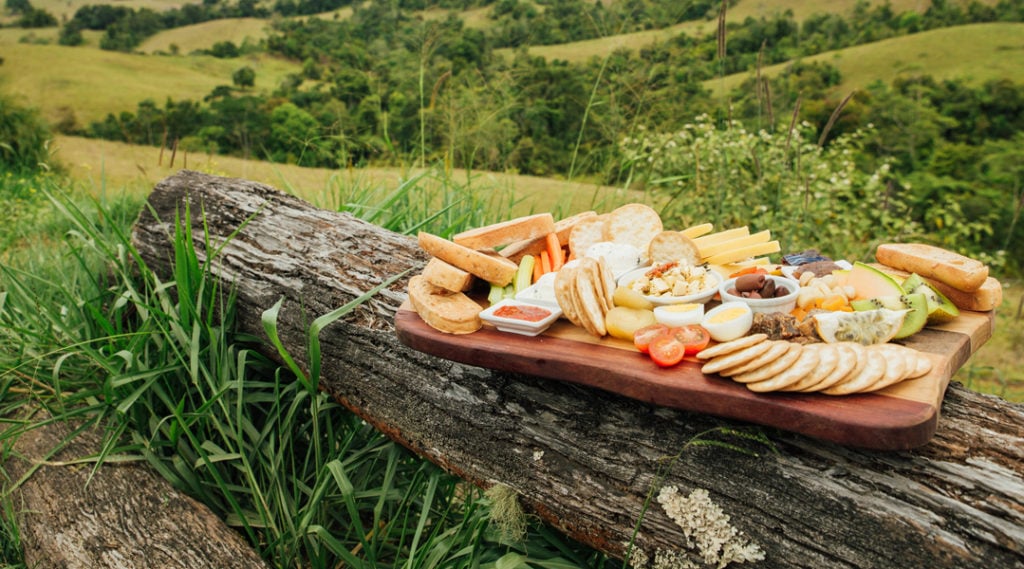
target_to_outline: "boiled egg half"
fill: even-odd
[[[718,342],[730,341],[744,336],[751,328],[753,321],[753,313],[750,307],[744,302],[726,302],[707,312],[703,317],[700,323],[709,333],[712,339]]]
[[[657,306],[653,309],[656,322],[672,327],[700,324],[704,316],[704,304],[700,303],[686,303],[678,304]]]

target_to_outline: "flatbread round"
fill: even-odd
[[[807,344],[804,349],[810,349],[818,353],[819,363],[811,372],[807,374],[799,381],[780,389],[786,391],[799,391],[821,382],[824,379],[836,368],[843,352],[833,344]]]
[[[720,372],[720,375],[729,377],[757,369],[772,362],[783,355],[797,344],[786,341],[767,341],[766,344],[770,344],[770,347],[760,355],[746,362],[726,369]]]
[[[760,342],[747,347],[713,359],[704,364],[701,371],[705,374],[717,373],[728,368],[743,364],[761,355],[771,347],[772,342]]]
[[[799,381],[813,371],[820,361],[819,350],[809,349],[805,345],[800,356],[791,366],[774,376],[762,381],[748,383],[747,388],[755,392],[768,392],[780,390]]]
[[[708,360],[758,343],[766,340],[768,336],[762,333],[745,336],[707,348],[696,354],[696,357],[703,360]]]
[[[755,370],[741,374],[732,377],[733,380],[740,383],[751,383],[766,380],[782,372],[792,365],[801,355],[805,346],[801,344],[794,344],[789,350],[775,361]]]
[[[859,392],[866,387],[875,383],[884,375],[887,365],[887,361],[884,354],[878,350],[869,349],[865,350],[864,366],[858,374],[847,378],[843,381],[820,392],[830,395],[845,395]]]
[[[610,213],[604,226],[604,240],[633,245],[641,251],[648,251],[649,244],[655,235],[663,231],[663,224],[659,213],[649,206],[638,203],[632,203],[621,206]]]

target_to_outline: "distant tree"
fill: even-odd
[[[77,24],[69,22],[61,28],[58,39],[59,45],[72,46],[78,46],[84,43],[83,33],[82,35],[81,27]]]
[[[58,25],[57,19],[51,14],[45,10],[32,8],[24,12],[18,22],[18,26],[22,28],[41,28],[54,27]]]
[[[209,51],[210,55],[219,58],[233,58],[238,57],[239,53],[238,47],[230,41],[215,42]]]
[[[244,89],[253,87],[255,83],[255,70],[248,66],[240,68],[233,73],[232,78],[233,83],[238,87]]]
[[[13,14],[22,14],[33,9],[30,0],[5,0],[5,6],[8,11]]]

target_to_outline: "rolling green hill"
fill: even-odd
[[[210,56],[166,57],[128,54],[83,47],[79,48],[49,45],[14,44],[3,47],[4,64],[0,66],[0,89],[40,109],[44,117],[55,122],[64,118],[69,109],[73,109],[74,116],[80,125],[103,119],[107,114],[135,110],[139,102],[149,98],[161,104],[169,97],[175,100],[200,99],[218,85],[232,85],[232,72],[248,64],[256,70],[256,90],[270,90],[277,86],[286,74],[298,72],[298,64],[263,56],[237,59],[218,59]]]
[[[232,18],[215,20],[193,25],[176,28],[162,32],[146,40],[138,47],[138,51],[143,53],[172,52],[172,46],[177,46],[179,53],[187,54],[197,50],[209,49],[217,42],[229,41],[240,47],[245,41],[256,43],[267,35],[268,21],[256,18]]]
[[[867,85],[876,80],[888,82],[901,76],[929,75],[939,80],[958,78],[977,85],[991,79],[1024,77],[1024,23],[992,23],[970,25],[941,29],[895,38],[808,57],[804,61],[829,63],[839,68],[843,82],[835,90],[844,93]],[[744,73],[706,82],[707,87],[719,94],[737,87],[752,74]],[[761,72],[774,77],[790,64],[785,63],[766,67]]]

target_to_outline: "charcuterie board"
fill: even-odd
[[[521,373],[598,388],[647,403],[761,424],[841,444],[879,450],[904,450],[927,444],[936,430],[941,404],[950,378],[991,335],[994,323],[993,312],[963,312],[952,323],[925,328],[902,343],[932,358],[933,368],[928,374],[873,393],[838,396],[810,393],[755,393],[728,379],[702,373],[698,361],[685,361],[673,368],[659,368],[627,342],[608,337],[600,339],[561,319],[539,336],[532,337],[501,332],[487,325],[473,334],[449,335],[428,326],[406,302],[394,316],[398,339],[412,349],[457,362],[498,370]]]

